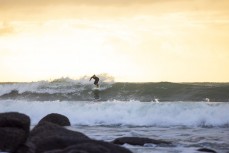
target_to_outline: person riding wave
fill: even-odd
[[[94,83],[98,89],[99,86],[98,81],[99,83],[99,78],[95,75],[93,75],[90,79],[89,81],[91,81],[91,79],[94,79],[95,80]]]

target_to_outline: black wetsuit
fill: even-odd
[[[94,76],[92,76],[90,80],[93,78],[95,80],[94,83],[96,85],[98,85],[99,79],[98,77]]]

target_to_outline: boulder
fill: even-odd
[[[126,144],[135,145],[144,146],[144,144],[148,144],[148,143],[152,144],[161,145],[170,145],[173,143],[166,141],[162,140],[158,140],[146,138],[134,137],[120,137],[122,138],[118,138],[113,141],[114,144],[117,144],[121,145]]]
[[[88,142],[90,143],[84,143],[68,147],[65,149],[64,149],[62,153],[67,153],[75,151],[91,153],[110,153],[109,149],[102,145],[100,145],[92,143]]]
[[[0,127],[11,127],[18,128],[23,130],[28,134],[29,134],[30,128],[30,119],[27,115],[15,112],[9,112],[5,113],[0,113]]]
[[[17,150],[21,145],[23,145],[27,138],[29,134],[30,128],[30,119],[27,115],[19,113],[14,112],[10,112],[8,113],[0,113],[0,150],[3,151],[13,152]]]
[[[93,140],[88,137],[82,133],[66,129],[63,127],[52,123],[46,122],[42,122],[44,123],[39,124],[32,130],[28,139],[24,147],[19,149],[18,153],[72,153],[93,153],[93,151],[97,151],[96,153],[104,152],[105,153],[131,153],[130,151],[126,149],[111,143],[101,141]]]
[[[87,136],[82,133],[74,131],[68,130],[61,126],[48,122],[43,122],[34,127],[30,133],[30,134],[24,146],[20,147],[17,152],[18,153],[23,153],[30,152],[30,151],[35,153],[35,151],[37,147],[42,141],[47,142],[47,146],[52,145],[52,143],[53,142],[47,141],[56,137],[66,137],[78,139],[89,139]],[[56,147],[54,146],[53,146],[54,148]],[[46,140],[47,139],[49,140]]]
[[[132,153],[128,149],[121,147],[111,143],[102,141],[87,139],[79,139],[71,137],[72,138],[61,136],[63,137],[50,137],[44,140],[45,141],[40,141],[39,144],[36,145],[36,149],[31,152],[32,153],[43,153],[41,152],[50,153],[70,153],[77,152],[96,153]]]
[[[28,140],[34,142],[32,143],[36,143],[38,141],[44,141],[42,140],[48,137],[59,136],[69,137],[72,137],[80,139],[89,139],[89,137],[88,137],[82,133],[74,131],[69,130],[64,128],[64,127],[51,123],[47,122],[43,122],[34,127],[34,128],[31,132]]]
[[[60,114],[54,113],[50,113],[52,114],[49,114],[41,119],[38,124],[40,124],[44,122],[48,122],[56,124],[62,126],[69,126],[71,125],[69,119],[65,116]]]
[[[217,152],[211,149],[205,148],[201,148],[196,151],[204,152],[215,153],[217,153]]]
[[[18,149],[18,147],[24,143],[26,139],[26,132],[24,130],[16,128],[10,127],[3,127],[5,128],[0,128],[0,150],[2,151],[13,152]]]

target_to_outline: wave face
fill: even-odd
[[[11,99],[39,101],[53,101],[57,100],[62,101],[89,101],[95,99],[99,99],[102,101],[114,100],[123,101],[129,101],[133,100],[145,102],[154,101],[204,101],[225,102],[229,102],[229,83],[172,83],[168,82],[148,83],[115,83],[111,80],[105,77],[100,79],[100,91],[94,89],[93,81],[89,82],[89,77],[85,77],[78,80],[74,80],[67,78],[58,79],[50,82],[48,81],[43,81],[27,83],[8,83],[0,84],[0,99]]]
[[[0,112],[5,112],[14,111],[24,113],[30,116],[32,121],[33,125],[37,124],[41,118],[50,113],[59,113],[64,115],[68,117],[72,125],[87,125],[91,126],[96,125],[106,125],[111,126],[115,125],[140,126],[186,126],[191,127],[195,126],[200,127],[213,127],[217,126],[224,127],[229,127],[229,103],[221,102],[213,102],[209,103],[205,102],[167,102],[159,103],[153,102],[149,103],[145,102],[145,103],[136,101],[128,102],[113,101],[101,102],[89,102],[81,101],[75,102],[65,101],[61,102],[57,101],[42,101],[44,102],[36,101],[32,102],[13,100],[0,100]]]

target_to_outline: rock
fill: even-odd
[[[69,119],[65,116],[60,114],[54,113],[50,114],[49,114],[43,118],[42,118],[38,124],[40,124],[44,122],[49,122],[62,126],[69,126],[71,125]]]
[[[82,143],[82,144],[71,146],[65,149],[63,153],[67,153],[71,151],[78,151],[85,152],[85,151],[89,153],[110,153],[109,149],[102,145],[100,145],[92,143]]]
[[[27,115],[19,113],[11,112],[7,113],[0,113],[0,150],[3,151],[13,152],[17,150],[26,140],[28,136],[30,128],[30,119]]]
[[[46,139],[38,144],[37,143],[36,150],[32,153],[43,153],[41,152],[50,153],[73,153],[77,152],[96,153],[132,153],[128,149],[115,145],[111,143],[102,141],[86,139],[82,140],[73,138],[63,137],[53,137]]]
[[[52,145],[52,142],[49,141],[45,139],[48,139],[58,137],[66,137],[73,138],[81,140],[82,139],[89,139],[87,136],[79,132],[68,130],[61,126],[48,122],[43,122],[34,127],[35,128],[31,131],[29,136],[24,146],[23,146],[19,149],[17,153],[25,153],[31,151],[35,153],[37,146],[38,145],[43,141],[49,143],[46,145]]]
[[[204,152],[217,153],[217,152],[211,149],[205,148],[201,148],[196,151]]]
[[[27,115],[15,112],[9,112],[7,113],[0,113],[0,127],[11,127],[18,128],[23,130],[28,134],[30,130],[30,119]]]
[[[24,130],[16,128],[10,127],[3,127],[5,128],[0,128],[0,150],[3,151],[13,152],[21,145],[25,142],[26,138],[26,132]]]
[[[91,139],[82,133],[74,131],[69,130],[63,127],[63,125],[67,125],[61,121],[63,121],[59,115],[52,114],[51,116],[54,115],[54,121],[52,116],[50,119],[46,119],[50,117],[47,117],[47,116],[42,119],[37,126],[34,127],[30,133],[29,138],[28,136],[27,140],[25,144],[20,146],[20,148],[14,153],[130,153],[132,152],[127,149],[122,147],[111,143],[102,141],[94,140]],[[65,119],[67,118],[63,117],[65,121]]]
[[[149,143],[159,145],[171,145],[171,142],[166,141],[162,140],[156,140],[147,138],[133,137],[120,137],[122,138],[118,138],[113,141],[114,144],[118,144],[121,145],[126,144],[135,145],[144,146],[144,144],[148,144]]]
[[[47,122],[45,122],[38,124],[31,132],[29,138],[29,140],[33,142],[34,143],[36,143],[36,141],[44,141],[42,140],[48,137],[59,136],[72,137],[80,139],[89,139],[89,137],[88,137],[82,133],[74,131],[69,130],[64,128],[64,127],[51,123]]]
[[[97,145],[92,143],[84,143],[82,144],[81,144],[70,146],[62,150],[55,150],[44,152],[47,153],[73,153],[71,152],[78,153],[110,153],[109,149],[108,149],[105,147],[101,145]]]
[[[43,153],[87,153],[89,152],[81,151],[77,151],[73,150],[75,151],[69,150],[71,151],[66,150],[68,151],[64,150],[56,150],[52,151],[47,151]]]
[[[66,129],[63,127],[52,123],[46,122],[42,122],[44,123],[39,124],[32,130],[30,135],[24,147],[19,149],[20,150],[16,153],[95,153],[92,151],[97,151],[96,153],[104,152],[105,153],[131,153],[130,151],[126,149],[111,143],[101,141],[93,140],[92,140],[88,137],[82,133]]]

